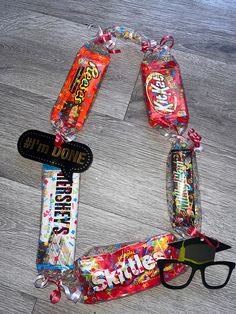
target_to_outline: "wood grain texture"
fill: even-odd
[[[36,94],[50,98],[50,100],[45,102],[45,108],[51,109],[55,102],[66,77],[65,75],[69,70],[80,47],[87,41],[96,35],[96,31],[89,30],[87,26],[82,25],[71,22],[64,23],[63,19],[56,18],[42,14],[23,10],[24,14],[17,19],[17,23],[13,23],[11,19],[3,21],[0,51],[0,63],[4,65],[0,70],[0,83],[6,84]],[[102,85],[97,96],[93,109],[100,113],[123,119],[132,93],[139,69],[139,65],[142,58],[141,52],[134,48],[134,44],[127,44],[120,42],[118,47],[122,50],[122,54],[118,54],[113,56]],[[13,7],[9,9],[10,13],[14,14],[17,8]],[[120,94],[121,89],[124,92]]]
[[[166,33],[174,34],[177,44],[178,50],[189,52],[198,55],[207,56],[211,59],[216,60],[223,60],[230,64],[231,62],[236,60],[235,37],[235,5],[233,0],[225,1],[220,0],[214,1],[190,1],[186,0],[182,1],[176,0],[167,2],[162,0],[161,1],[123,0],[118,3],[114,0],[97,1],[87,1],[85,5],[75,0],[62,0],[59,2],[55,0],[32,0],[10,0],[5,2],[7,9],[14,7],[20,11],[25,10],[32,12],[44,14],[65,20],[65,24],[72,21],[78,24],[88,25],[92,23],[100,24],[104,26],[116,24],[119,25],[123,24],[144,31],[154,38],[160,39]]]
[[[1,283],[0,290],[0,313],[3,314],[17,314],[19,313],[28,314],[32,313],[33,310],[36,302],[36,298],[32,296],[17,290],[8,288],[8,287]]]
[[[34,0],[0,1],[0,145],[1,155],[0,174],[1,178],[0,227],[0,282],[4,284],[0,289],[0,313],[116,313],[197,313],[235,313],[236,276],[234,272],[230,282],[224,289],[213,291],[204,289],[198,273],[187,289],[176,292],[159,287],[125,298],[92,306],[72,303],[64,299],[56,306],[49,303],[49,289],[38,290],[32,286],[36,274],[35,259],[40,225],[41,179],[41,164],[21,158],[16,149],[17,139],[21,133],[31,128],[50,132],[49,115],[77,51],[83,43],[94,35],[87,27],[91,22],[105,27],[114,24],[123,24],[137,29],[158,40],[167,33],[174,35],[176,42],[174,54],[180,66],[190,113],[190,127],[194,127],[203,137],[204,152],[198,156],[203,214],[203,231],[231,245],[232,249],[216,255],[218,260],[236,260],[235,232],[236,218],[235,212],[236,160],[235,156],[236,136],[235,86],[236,62],[235,20],[236,6],[234,1],[155,1],[128,0],[116,1]],[[139,68],[142,56],[137,45],[119,42],[122,54],[112,56],[112,60],[88,119],[78,138],[93,149],[94,161],[90,169],[81,175],[79,220],[76,257],[80,256],[93,246],[142,239],[152,235],[167,232],[170,228],[166,208],[165,185],[165,175],[166,159],[171,145],[157,131],[150,128],[147,121],[141,78]]]
[[[1,256],[0,263],[0,268],[3,270],[9,269],[9,264],[11,267],[11,271],[1,271],[1,281],[7,283],[9,287],[20,289],[28,294],[32,293],[32,284],[36,274],[35,263],[39,233],[41,212],[40,212],[41,190],[3,178],[2,179],[2,191],[0,225],[0,235],[2,238],[0,245]],[[113,213],[104,211],[82,203],[80,203],[77,242],[77,249],[76,256],[78,257],[84,254],[93,246],[109,244],[120,242],[133,241],[146,238],[155,234],[165,233],[165,230],[144,224],[140,222],[131,223],[133,220]],[[34,293],[40,296],[42,291],[34,289]]]
[[[88,314],[101,314],[106,313],[110,314],[131,313],[131,314],[142,313],[154,314],[160,311],[164,314],[185,313],[191,310],[195,314],[200,314],[204,312],[215,313],[222,313],[226,312],[230,314],[234,314],[234,294],[233,290],[222,290],[220,301],[219,298],[219,292],[206,290],[199,284],[200,278],[199,274],[197,274],[196,278],[193,279],[191,287],[177,292],[172,290],[167,290],[160,286],[126,298],[115,300],[111,302],[103,303],[93,306],[80,304],[75,305],[70,303],[68,307],[67,301],[64,302],[55,306],[49,305],[44,301],[38,300],[35,306],[33,313],[44,314],[49,313],[71,313],[73,314],[78,312]]]

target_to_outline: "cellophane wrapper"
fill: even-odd
[[[92,304],[100,301],[104,301],[114,299],[141,291],[155,286],[160,283],[160,279],[159,270],[156,261],[160,258],[178,258],[179,251],[167,244],[176,240],[175,236],[171,234],[166,234],[155,236],[141,242],[125,245],[114,251],[113,247],[110,254],[106,252],[98,255],[87,256],[77,259],[75,267],[80,284],[81,290],[81,302]],[[185,266],[170,264],[166,270],[165,274],[169,281],[185,270]]]
[[[184,237],[188,236],[187,231],[190,226],[194,226],[199,231],[201,231],[202,214],[200,196],[199,181],[196,154],[193,148],[193,143],[190,141],[184,141],[178,140],[173,143],[167,159],[167,166],[166,177],[167,183],[166,187],[167,195],[167,203],[169,216],[172,228],[179,234]]]
[[[73,182],[69,182],[65,177],[61,169],[46,165],[43,165],[42,172],[42,203],[41,226],[36,264],[38,272],[46,278],[52,279],[56,281],[63,278],[66,270],[66,277],[71,279],[73,274],[76,238],[76,234],[78,214],[79,173],[73,173]]]
[[[187,127],[189,116],[179,65],[170,51],[169,47],[160,47],[159,50],[152,52],[147,52],[141,65],[142,75],[144,87],[144,91],[147,107],[147,112],[149,124],[153,127],[157,127],[166,130],[166,132],[172,133],[182,134]]]
[[[110,55],[102,51],[102,45],[96,45],[92,43],[86,43],[79,51],[69,72],[65,82],[61,90],[58,98],[51,112],[51,122],[55,133],[59,133],[63,139],[69,141],[74,139],[78,132],[82,128],[97,91],[100,86],[102,78],[110,61]]]

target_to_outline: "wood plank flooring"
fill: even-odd
[[[18,137],[24,131],[31,128],[51,132],[49,121],[50,112],[76,54],[82,44],[94,35],[87,27],[92,23],[106,27],[114,24],[134,27],[159,41],[164,34],[172,34],[176,40],[174,54],[180,65],[190,114],[190,127],[194,127],[202,136],[205,150],[198,158],[203,214],[203,231],[232,246],[231,250],[219,253],[217,260],[236,260],[236,207],[236,160],[235,156],[236,136],[235,84],[236,68],[236,5],[234,0],[149,1],[133,0],[110,1],[40,0],[0,0],[0,135],[1,163],[0,168],[1,184],[0,221],[0,313],[82,313],[86,314],[151,313],[223,313],[234,314],[236,310],[236,276],[234,272],[230,282],[224,289],[213,291],[205,289],[198,273],[189,287],[181,291],[172,291],[160,286],[129,297],[95,305],[74,304],[63,298],[59,304],[53,306],[49,300],[49,289],[38,290],[32,285],[36,274],[35,260],[40,223],[41,181],[41,165],[22,158],[18,153],[16,147]],[[165,191],[165,164],[170,145],[157,131],[150,128],[147,121],[139,66],[143,56],[135,44],[120,41],[119,46],[123,52],[119,55],[114,55],[95,102],[78,140],[90,146],[94,155],[94,161],[90,169],[81,175],[79,218],[76,257],[81,256],[93,246],[140,239],[169,230]]]

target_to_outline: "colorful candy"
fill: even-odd
[[[134,41],[132,42],[139,44],[140,44],[145,41],[149,40],[149,38],[143,33],[139,31],[137,31],[129,27],[123,26],[113,26],[108,28],[107,27],[104,31],[105,33],[109,32],[110,33],[117,38]]]
[[[201,231],[201,221],[202,215],[201,213],[200,196],[198,174],[196,156],[196,154],[193,148],[193,142],[189,139],[179,138],[174,143],[168,156],[167,165],[167,205],[172,228],[184,237],[189,236],[188,232],[189,226],[194,226],[197,230]]]
[[[141,65],[144,90],[147,106],[147,112],[150,125],[153,127],[157,126],[166,130],[180,134],[182,134],[186,128],[188,123],[189,117],[180,71],[178,64],[173,56],[170,52],[170,48],[164,44],[171,39],[172,43],[171,48],[173,45],[173,40],[171,36],[166,39],[161,41],[161,46],[157,47],[150,42],[143,43],[143,51],[147,52]]]
[[[103,301],[113,299],[147,289],[158,285],[160,282],[159,270],[157,266],[156,261],[161,258],[178,258],[178,250],[168,245],[176,239],[172,234],[164,234],[166,235],[155,236],[142,242],[127,245],[111,253],[105,253],[97,255],[79,258],[76,263],[77,275],[80,282],[82,295],[81,296],[81,302],[88,303],[95,303],[99,301]],[[170,280],[185,270],[186,268],[178,265],[174,266],[170,264],[166,270],[165,275]]]
[[[65,140],[69,141],[74,139],[77,131],[81,129],[84,123],[98,88],[99,88],[101,80],[110,61],[109,52],[104,49],[101,44],[88,43],[80,49],[70,70],[66,80],[55,105],[52,110],[51,117],[51,122],[56,133],[56,142],[58,146]]]
[[[142,46],[142,50],[146,53],[141,67],[148,112],[149,123],[153,127],[157,126],[167,132],[175,141],[168,157],[167,168],[167,193],[168,209],[172,228],[184,237],[189,236],[189,231],[201,230],[201,213],[195,148],[200,146],[200,138],[194,130],[189,131],[188,138],[183,137],[183,133],[187,127],[189,117],[179,67],[170,50],[173,45],[173,37],[162,38],[160,45],[146,37],[143,33],[137,32],[130,28],[114,26],[100,31],[96,38],[83,46],[78,53],[51,114],[51,122],[56,134],[55,146],[61,146],[64,141],[71,141],[83,125],[102,78],[110,61],[110,53],[120,52],[113,49],[115,45],[115,37],[128,39]],[[176,240],[175,236],[171,234],[155,236],[141,242],[121,243],[113,245],[93,248],[84,256],[73,263],[75,250],[75,237],[77,220],[79,175],[73,174],[73,184],[68,183],[60,170],[55,168],[48,168],[44,166],[43,189],[42,221],[37,263],[38,272],[48,281],[56,285],[58,289],[51,292],[50,298],[53,303],[59,302],[62,288],[68,299],[89,304],[118,298],[156,286],[160,283],[160,273],[157,264],[158,259],[179,259],[179,250],[169,244]],[[165,281],[171,280],[186,270],[186,266],[178,264],[169,263],[164,270]],[[170,47],[166,45],[168,41],[172,41]]]
[[[37,268],[40,274],[52,271],[65,270],[73,268],[74,262],[76,233],[78,210],[79,173],[73,173],[73,184],[66,180],[61,170],[47,165],[43,165],[42,211],[41,229],[37,257]]]

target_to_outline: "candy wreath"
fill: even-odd
[[[79,175],[75,171],[70,181],[61,169],[54,167],[58,164],[53,160],[49,165],[43,164],[42,218],[37,261],[38,276],[35,281],[35,286],[42,289],[51,283],[57,287],[50,294],[51,303],[58,303],[63,290],[69,300],[91,304],[116,298],[141,291],[161,283],[168,288],[179,289],[188,285],[197,268],[204,274],[206,268],[215,264],[214,259],[215,253],[230,247],[201,233],[201,222],[202,218],[196,152],[202,150],[200,137],[194,129],[187,130],[189,116],[179,66],[171,52],[174,42],[173,36],[164,36],[159,44],[142,33],[123,26],[113,26],[103,30],[99,27],[98,35],[82,47],[77,55],[52,111],[50,120],[55,134],[53,156],[75,161],[79,164],[83,163],[83,153],[78,154],[65,148],[63,144],[73,141],[83,126],[90,108],[110,61],[110,55],[121,52],[115,47],[117,39],[131,40],[141,47],[144,57],[141,67],[149,125],[158,129],[172,144],[167,160],[167,206],[172,229],[171,233],[151,237],[142,241],[129,243],[118,243],[113,245],[96,247],[90,250],[87,254],[74,261],[77,218],[78,214],[78,197]],[[235,266],[234,262],[217,262],[229,268],[228,276],[223,284],[216,286],[209,285],[203,276],[203,283],[207,288],[214,289],[221,288],[226,285]],[[187,272],[192,267],[190,279],[184,284],[179,286],[170,283]]]

